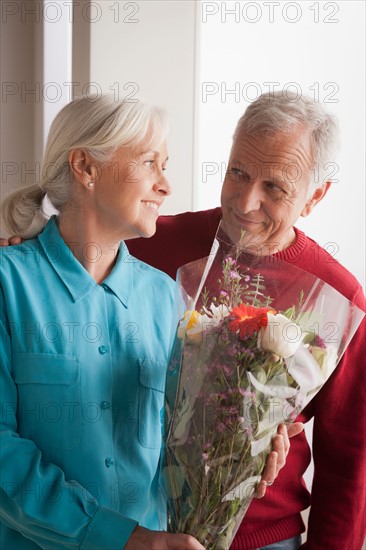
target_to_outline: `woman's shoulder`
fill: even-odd
[[[0,269],[6,269],[12,266],[25,268],[28,265],[35,263],[39,263],[42,256],[42,252],[37,238],[33,238],[22,242],[21,244],[14,245],[0,248]]]
[[[176,283],[169,275],[157,268],[129,254],[129,260],[132,264],[134,269],[147,278],[151,283],[155,281],[167,286],[173,288],[175,287]]]

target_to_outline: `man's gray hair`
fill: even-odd
[[[299,98],[297,94],[288,91],[284,93],[280,91],[265,93],[248,106],[244,114],[239,120],[233,137],[235,141],[239,133],[244,132],[250,135],[261,134],[271,134],[288,133],[298,126],[303,126],[311,130],[312,148],[311,152],[314,164],[314,180],[310,182],[309,192],[313,192],[317,187],[321,187],[329,179],[325,175],[331,171],[328,163],[335,162],[340,145],[338,118],[326,111],[323,104],[303,95]]]

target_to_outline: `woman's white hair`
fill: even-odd
[[[309,192],[312,193],[317,187],[321,187],[326,183],[327,163],[334,162],[337,156],[340,144],[338,119],[333,115],[328,113],[320,102],[316,102],[307,96],[301,95],[301,97],[289,91],[285,94],[281,91],[263,93],[259,98],[249,105],[244,114],[239,120],[233,138],[235,142],[239,133],[243,132],[252,135],[263,133],[267,135],[288,133],[296,127],[303,126],[311,131],[312,155],[313,162],[319,170],[314,169],[314,175],[319,174],[319,178],[315,177],[314,181],[310,181]]]
[[[76,99],[65,106],[54,119],[50,128],[43,160],[40,182],[17,191],[9,195],[4,201],[1,208],[4,221],[10,234],[16,234],[23,238],[32,238],[41,232],[47,222],[47,217],[43,210],[43,200],[46,195],[56,210],[62,212],[71,195],[73,178],[69,163],[69,151],[80,148],[87,150],[93,159],[100,162],[110,161],[116,149],[123,146],[134,147],[149,137],[150,143],[154,140],[164,141],[167,131],[167,118],[165,110],[139,102],[130,102],[116,101],[113,95],[89,95]]]

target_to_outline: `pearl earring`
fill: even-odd
[[[90,181],[89,183],[88,181],[87,187],[89,188],[93,188],[94,184],[94,182]]]

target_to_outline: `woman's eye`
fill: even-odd
[[[149,167],[153,166],[154,162],[154,160],[148,160],[144,161],[144,164],[148,166]]]

